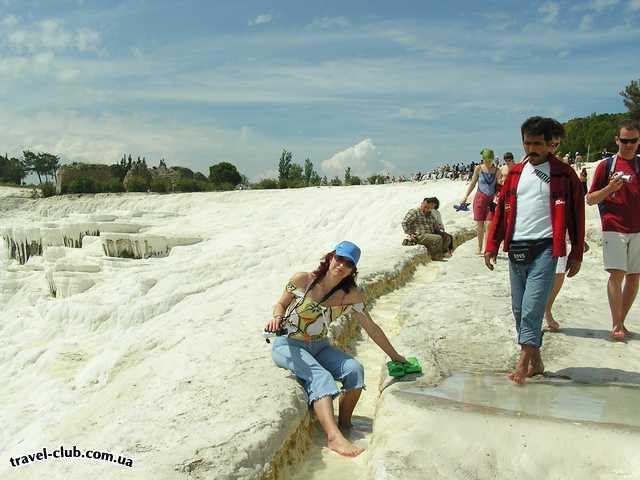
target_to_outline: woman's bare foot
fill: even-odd
[[[353,444],[346,439],[341,435],[328,440],[328,448],[337,453],[343,456],[350,457],[355,457],[362,453],[364,449]]]
[[[617,341],[626,342],[626,333],[623,328],[614,327],[610,335],[612,340]]]
[[[558,332],[560,328],[560,326],[557,321],[556,322],[554,318],[550,312],[548,312],[545,316],[546,321],[546,325],[545,329],[550,332]]]
[[[526,369],[516,368],[512,373],[508,374],[508,378],[518,385],[523,385],[525,382],[527,371]]]

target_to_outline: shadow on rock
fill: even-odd
[[[614,384],[640,385],[640,373],[609,368],[581,367],[570,367],[552,373],[548,376],[570,379],[575,382],[582,383],[599,385],[616,383]]]

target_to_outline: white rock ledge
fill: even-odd
[[[102,233],[100,237],[105,255],[112,257],[130,258],[139,259],[154,257],[163,257],[168,256],[172,248],[178,246],[186,246],[198,243],[203,239],[196,237],[167,237],[159,235],[147,234],[107,233]]]

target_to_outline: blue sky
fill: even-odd
[[[59,154],[66,161],[116,163],[124,152],[144,156],[154,165],[163,156],[169,165],[182,165],[208,174],[208,165],[229,160],[251,179],[275,175],[280,152],[286,147],[300,164],[309,156],[321,174],[342,176],[346,165],[361,176],[386,170],[395,175],[429,169],[441,163],[476,160],[482,147],[520,153],[519,125],[528,115],[549,115],[565,121],[576,116],[625,110],[618,92],[639,75],[638,48],[640,37],[640,0],[607,0],[516,2],[346,1],[308,2],[292,1],[262,2],[138,0],[118,1],[66,0],[0,0],[0,149],[13,154],[27,148]]]

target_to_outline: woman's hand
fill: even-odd
[[[270,332],[275,332],[279,330],[283,324],[283,317],[278,315],[279,316],[275,316],[266,324],[265,329],[265,331]]]
[[[405,357],[399,354],[398,354],[391,358],[392,360],[393,361],[403,363],[407,363],[407,361]]]

